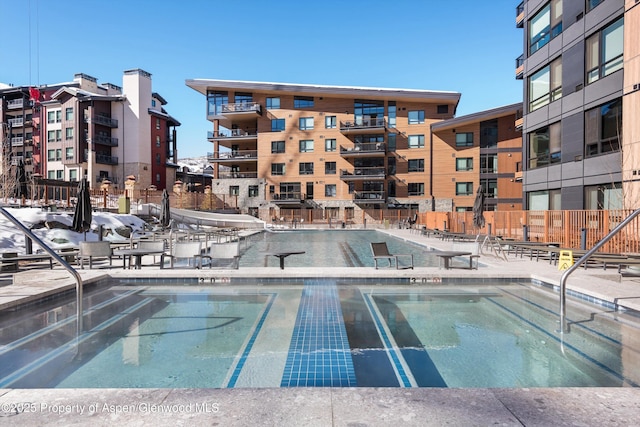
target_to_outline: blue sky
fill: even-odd
[[[49,84],[70,81],[77,72],[95,76],[100,83],[122,84],[123,70],[139,68],[152,73],[153,89],[167,100],[166,110],[183,124],[178,129],[178,150],[180,158],[205,155],[213,149],[205,137],[212,124],[206,120],[205,97],[185,86],[185,80],[196,78],[455,91],[463,93],[456,116],[464,115],[522,101],[522,82],[515,79],[515,60],[522,52],[522,30],[515,27],[517,0],[494,0],[483,2],[472,0],[325,0],[319,3],[294,0],[109,0],[0,0],[0,82],[14,85]]]

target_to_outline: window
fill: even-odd
[[[69,172],[69,180],[72,181],[77,181],[78,179],[78,170],[76,169],[70,169]]]
[[[54,142],[55,140],[55,132],[54,130],[51,130],[47,131],[47,141],[50,142]]]
[[[456,161],[456,171],[472,171],[473,169],[473,158],[457,158]]]
[[[55,161],[55,150],[51,149],[49,150],[47,150],[47,157],[48,161]]]
[[[461,196],[472,195],[473,193],[473,182],[458,182],[460,183],[456,183],[456,195]]]
[[[537,13],[529,22],[529,38],[530,54],[532,54],[545,45],[562,32],[562,0],[552,0],[548,4]]]
[[[313,175],[314,171],[314,163],[312,162],[304,162],[299,164],[299,174],[302,175]]]
[[[489,173],[498,173],[498,158],[497,154],[480,154],[480,174]]]
[[[156,129],[160,129],[160,119],[158,118],[156,118]]]
[[[418,110],[414,111],[409,111],[408,114],[408,123],[409,125],[414,124],[423,124],[425,119],[425,115],[424,110]]]
[[[410,135],[408,138],[408,147],[411,148],[423,148],[424,146],[424,135]]]
[[[158,153],[157,152],[155,156],[156,162],[156,164],[160,165],[161,163],[161,155]]]
[[[498,119],[489,120],[480,122],[480,148],[496,148],[498,143]]]
[[[336,174],[336,162],[325,162],[325,174],[327,175]]]
[[[157,183],[160,183],[161,181],[161,177],[160,173],[157,173],[156,175],[156,179],[155,179]]]
[[[70,127],[66,127],[68,128],[65,128],[65,138],[68,140],[73,139],[73,132],[74,128]]]
[[[56,137],[56,141],[62,141],[62,136],[61,138],[62,132],[61,128],[60,130],[56,130],[55,133]]]
[[[448,105],[438,105],[437,108],[437,114],[448,114],[448,109],[449,111]]]
[[[497,179],[495,178],[491,178],[487,179],[482,179],[480,183],[480,184],[484,190],[486,199],[487,198],[496,198],[497,196]]]
[[[558,58],[534,74],[529,79],[529,110],[533,111],[554,101],[562,97],[562,65],[561,58]]]
[[[462,133],[456,133],[456,147],[464,147],[473,146],[473,133],[471,132],[464,132]]]
[[[68,160],[72,160],[74,156],[74,148],[72,147],[66,147],[65,150],[65,159]]]
[[[151,104],[154,109],[156,106],[156,100],[154,99],[152,99]]]
[[[559,189],[555,189],[553,190],[546,190],[531,192],[527,194],[528,204],[528,210],[542,211],[547,210],[561,210],[561,193]]]
[[[334,184],[326,184],[325,187],[325,197],[336,197],[336,185]]]
[[[388,124],[390,128],[395,128],[396,124],[397,112],[396,102],[394,101],[388,101]]]
[[[258,197],[259,193],[259,186],[257,185],[249,185],[248,188],[248,197]]]
[[[396,138],[397,134],[393,133],[389,133],[387,139],[388,142],[387,147],[387,151],[391,152],[395,152],[396,150]]]
[[[266,108],[269,109],[279,109],[280,107],[280,98],[278,97],[267,97],[266,100]]]
[[[620,141],[622,137],[622,105],[621,98],[613,101],[585,112],[585,156],[589,157],[609,152],[620,151]]]
[[[587,0],[587,12],[591,10],[600,4],[600,3],[605,0]]]
[[[57,149],[55,150],[56,156],[55,160],[60,161],[62,160],[62,149]]]
[[[424,159],[411,159],[409,160],[408,161],[408,172],[424,172]]]
[[[284,131],[285,129],[285,119],[272,119],[271,122],[271,131],[273,132],[280,131]]]
[[[337,123],[336,116],[325,116],[325,128],[330,129],[336,128]]]
[[[586,40],[586,80],[587,84],[593,83],[599,79],[623,68],[623,17],[611,24],[601,31],[593,35]]]
[[[161,141],[160,136],[156,136],[156,147],[160,147],[161,145]]]
[[[272,163],[271,166],[271,175],[285,175],[285,164],[283,163]]]
[[[585,198],[584,209],[591,210],[602,210],[623,209],[623,196],[621,183],[611,183],[595,186],[591,186],[585,187]]]
[[[332,152],[336,151],[336,139],[325,139],[325,151],[328,152]]]
[[[285,141],[272,141],[271,144],[271,153],[285,153]]]
[[[54,170],[49,170],[47,173],[48,180],[49,179],[54,179],[56,178],[56,174]]]
[[[61,180],[65,179],[64,178],[64,170],[56,170],[56,179]]]
[[[72,121],[73,119],[73,108],[66,108],[65,111],[65,120],[68,121]]]
[[[303,117],[299,118],[299,129],[302,130],[310,130],[314,129],[314,118],[312,117]]]
[[[529,168],[533,169],[555,163],[561,162],[561,127],[559,122],[537,130],[529,134]]]
[[[299,152],[313,152],[314,150],[314,141],[312,140],[300,140],[299,143]]]
[[[55,123],[55,111],[53,110],[47,112],[47,123],[52,124],[50,123]]]
[[[309,108],[314,106],[314,98],[312,97],[296,96],[294,98],[294,108]]]
[[[366,100],[354,100],[354,121],[357,126],[379,126],[384,124],[384,115],[385,111],[384,106],[384,101]]]
[[[238,196],[240,192],[239,190],[239,186],[235,186],[235,185],[229,187],[229,195],[232,196]]]
[[[408,195],[411,196],[423,196],[424,194],[424,183],[408,183]]]

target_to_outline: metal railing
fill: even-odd
[[[83,331],[83,282],[80,274],[57,253],[34,234],[30,229],[25,226],[12,215],[2,207],[0,207],[0,212],[11,222],[30,238],[34,241],[56,261],[61,264],[64,268],[72,274],[76,282],[76,296],[77,318],[77,335],[79,336]]]
[[[568,325],[566,321],[566,282],[569,276],[578,268],[583,264],[587,262],[590,257],[595,253],[608,241],[619,232],[637,216],[640,215],[640,209],[638,209],[633,212],[619,224],[609,233],[586,253],[574,264],[562,274],[560,281],[560,333],[569,332]]]

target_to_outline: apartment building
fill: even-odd
[[[113,187],[122,189],[128,176],[135,176],[139,188],[148,188],[153,185],[160,189],[173,187],[177,171],[176,127],[181,124],[165,111],[166,100],[152,90],[151,74],[143,70],[133,69],[124,72],[122,87],[109,83],[100,84],[95,77],[84,74],[76,74],[72,82],[34,88],[7,88],[0,90],[3,108],[2,120],[13,124],[12,133],[16,136],[15,121],[23,116],[32,127],[25,131],[31,150],[25,150],[24,158],[30,158],[31,169],[27,169],[27,176],[38,176],[50,181],[76,181],[86,177],[93,189],[108,180]],[[11,152],[15,160],[16,147],[12,139]],[[18,103],[23,105],[22,110],[17,107]]]
[[[558,209],[595,209],[634,208],[640,206],[640,159],[639,155],[640,123],[638,116],[640,105],[640,2],[636,0],[588,0],[584,1],[540,0],[525,0],[516,9],[516,26],[523,29],[524,53],[517,61],[516,77],[524,80],[523,130],[523,205],[529,210]]]
[[[198,79],[185,81],[187,85],[206,97],[207,117],[214,125],[207,138],[214,145],[209,157],[214,172],[213,193],[236,195],[241,210],[266,218],[279,218],[279,209],[322,209],[326,216],[348,219],[361,218],[360,210],[403,209],[451,211],[455,208],[470,208],[473,204],[472,195],[456,195],[457,186],[450,180],[459,174],[474,187],[480,183],[480,122],[492,120],[513,111],[468,118],[459,128],[478,126],[469,132],[477,134],[475,140],[467,141],[463,147],[452,146],[449,136],[435,136],[431,129],[454,118],[460,95],[456,92],[235,81]],[[458,172],[451,156],[472,145],[476,150],[475,169],[470,165]],[[515,116],[504,121],[504,125],[514,128]],[[453,128],[439,128],[443,134]],[[444,184],[443,174],[447,174],[448,182]]]
[[[432,173],[430,194],[436,199],[452,198],[452,211],[471,211],[473,207],[477,188],[481,185],[485,193],[485,210],[501,210],[522,209],[522,186],[520,177],[522,161],[522,137],[521,128],[517,123],[522,112],[522,103],[517,103],[450,119],[432,124],[433,154],[430,158],[434,160],[429,167]]]

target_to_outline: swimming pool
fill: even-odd
[[[295,231],[265,232],[253,237],[250,246],[243,252],[239,262],[240,267],[271,266],[277,266],[278,260],[274,257],[265,257],[265,252],[295,251],[304,251],[305,253],[287,258],[286,265],[293,267],[374,267],[370,245],[371,242],[377,242],[386,241],[391,253],[400,254],[423,254],[424,256],[414,256],[414,266],[419,267],[438,267],[438,258],[429,254],[427,246],[422,246],[373,230],[293,230]]]
[[[249,283],[226,286],[147,285],[124,281],[107,287],[99,286],[87,294],[85,326],[88,332],[76,339],[73,300],[58,300],[0,316],[0,388],[193,388],[254,387],[556,387],[637,386],[640,382],[638,318],[622,313],[611,313],[601,307],[572,301],[568,314],[573,330],[561,339],[557,332],[557,295],[541,286],[503,281],[487,284],[413,286],[388,281],[378,285],[356,280],[285,280],[278,284]]]

